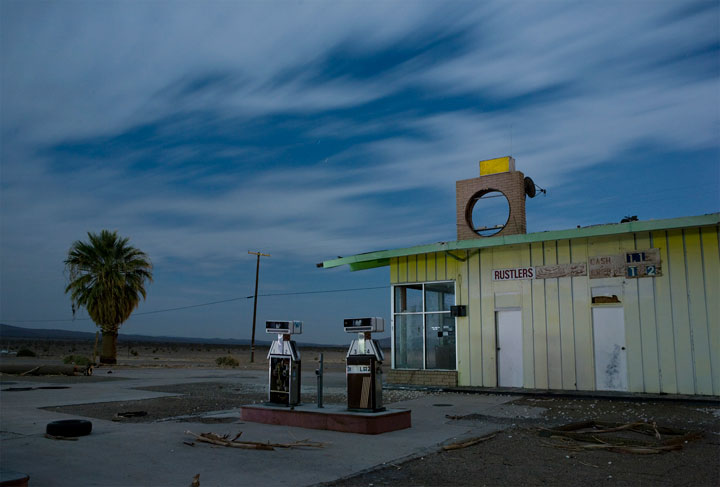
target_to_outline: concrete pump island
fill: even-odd
[[[382,406],[382,365],[384,357],[381,347],[371,337],[371,332],[382,332],[384,328],[384,318],[344,319],[345,332],[358,334],[358,338],[352,342],[346,358],[347,407],[336,405],[323,405],[322,396],[323,373],[322,364],[317,370],[317,406],[300,404],[300,353],[294,341],[290,339],[291,335],[302,333],[302,321],[266,321],[266,332],[277,334],[268,354],[269,372],[268,402],[264,404],[242,406],[242,419],[261,423],[366,434],[378,434],[411,427],[411,414],[409,410],[387,409]]]

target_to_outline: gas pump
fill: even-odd
[[[382,350],[376,341],[371,338],[371,332],[384,332],[384,318],[379,318],[344,319],[344,328],[346,333],[358,333],[358,338],[352,341],[346,357],[346,368],[348,409],[364,411],[384,411],[382,404],[382,364],[384,357]]]
[[[295,342],[289,338],[292,334],[302,334],[302,321],[266,321],[266,333],[278,334],[277,340],[273,341],[268,355],[269,363],[269,386],[268,399],[270,403],[279,405],[292,406],[300,403],[301,358]]]

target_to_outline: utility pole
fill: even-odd
[[[254,302],[253,316],[252,327],[251,350],[251,355],[250,362],[254,364],[255,339],[256,319],[258,288],[259,275],[260,257],[263,256],[270,257],[270,254],[265,254],[257,252],[248,251],[248,254],[255,255],[257,256],[256,275],[255,283]]]

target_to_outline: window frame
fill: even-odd
[[[395,340],[395,319],[396,315],[422,315],[422,327],[423,347],[422,354],[423,360],[421,369],[411,368],[404,368],[396,370],[425,370],[450,371],[457,371],[458,350],[457,329],[457,317],[454,317],[455,333],[455,369],[427,369],[427,344],[426,315],[438,315],[445,314],[450,315],[452,311],[426,311],[425,294],[425,286],[432,284],[453,284],[453,305],[457,305],[457,283],[453,280],[439,280],[435,281],[409,282],[392,284],[390,289],[391,299],[391,368],[396,369],[395,356],[396,345]],[[422,285],[422,311],[418,312],[395,312],[395,291],[396,287],[411,286]]]

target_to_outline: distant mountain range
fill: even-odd
[[[54,340],[74,340],[79,341],[94,340],[96,333],[64,330],[60,329],[35,329],[19,327],[0,323],[0,339]],[[250,345],[250,340],[246,339],[212,338],[179,337],[167,336],[150,336],[121,333],[117,339],[121,342],[147,342],[209,344],[230,345]],[[341,347],[345,345],[318,344],[301,342],[300,344],[306,346],[329,347]],[[390,338],[382,338],[379,342],[382,348],[390,348]],[[269,346],[272,341],[264,340],[256,340],[255,344],[259,346]]]

